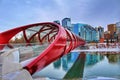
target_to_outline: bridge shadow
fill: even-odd
[[[83,52],[81,52],[77,59],[71,68],[66,74],[63,79],[66,80],[72,79],[73,80],[73,79],[76,80],[76,79],[79,80],[83,78],[83,75],[85,63],[86,54]]]

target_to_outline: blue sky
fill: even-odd
[[[106,29],[107,24],[115,23],[119,21],[120,21],[120,0],[0,0],[0,32],[20,26],[33,23],[40,22],[45,22],[57,20],[61,20],[65,17],[70,17],[72,21],[72,23],[83,23],[91,25],[94,27],[99,26],[105,27]]]

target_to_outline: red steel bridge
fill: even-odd
[[[18,27],[4,32],[0,33],[0,50],[4,49],[6,46],[10,48],[14,48],[15,47],[11,44],[16,44],[19,39],[19,44],[20,44],[21,41],[25,44],[25,46],[30,46],[34,44],[32,43],[40,44],[38,45],[48,44],[48,46],[36,57],[24,66],[23,68],[28,70],[30,74],[33,74],[38,71],[42,69],[49,64],[57,59],[58,59],[64,55],[68,53],[72,50],[81,45],[84,45],[85,43],[85,41],[78,36],[66,29],[59,25],[55,23],[50,22],[47,22],[43,23],[39,23],[31,24],[24,26]],[[20,38],[21,40],[20,42]]]

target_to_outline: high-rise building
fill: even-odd
[[[71,19],[69,18],[64,18],[62,21],[62,25],[65,29],[66,28],[71,31],[72,30]]]
[[[95,28],[98,33],[99,37],[99,39],[104,38],[104,28],[100,26]]]
[[[76,23],[78,24],[73,24],[73,32],[77,35],[84,39],[85,40],[87,41],[85,42],[89,42],[96,41],[97,42],[98,41],[97,36],[97,31],[91,26],[87,24]]]
[[[114,42],[118,42],[118,33],[115,32],[117,31],[116,24],[110,24],[106,27],[108,27],[108,31],[110,32],[110,38],[109,39],[111,43]],[[117,24],[118,26],[118,23]]]
[[[60,25],[60,21],[58,20],[54,20],[56,21],[52,21]]]
[[[116,25],[116,32],[117,34],[120,33],[120,22],[117,22]]]
[[[107,43],[111,42],[110,41],[110,31],[105,31],[104,34],[104,41]]]
[[[118,33],[118,42],[120,42],[120,33]]]
[[[116,25],[114,24],[109,24],[108,26],[107,24],[108,30],[109,32],[110,30],[110,35],[111,35],[115,34],[113,33],[116,32]]]
[[[117,37],[117,41],[120,42],[120,22],[117,22],[116,25],[116,31]]]

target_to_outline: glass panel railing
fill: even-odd
[[[28,40],[35,34],[40,31],[40,29],[43,27],[39,25],[40,26],[34,26],[25,30],[26,36]]]
[[[33,44],[30,46],[25,46],[19,47],[20,57],[20,61],[23,61],[36,57],[42,53],[49,45],[50,44],[41,44],[43,45],[37,44]]]
[[[11,44],[22,43],[26,43],[26,41],[23,34],[23,31],[22,31],[18,33],[13,37],[9,40],[9,44]]]

